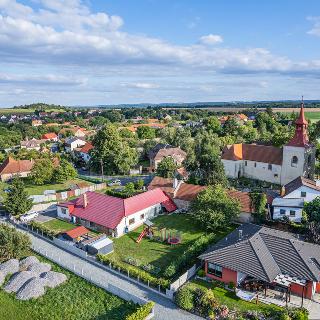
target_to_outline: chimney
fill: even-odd
[[[177,188],[179,184],[179,180],[176,178],[178,177],[174,177],[173,182],[173,188],[176,189]]]
[[[243,232],[244,231],[240,229],[239,231],[238,229],[239,233],[239,240],[243,239],[242,238]]]
[[[85,192],[83,195],[83,207],[86,208],[88,204],[87,194]]]
[[[317,188],[318,187],[320,187],[320,180],[315,180]]]
[[[283,197],[285,195],[286,191],[285,186],[282,186],[280,193],[280,196]]]

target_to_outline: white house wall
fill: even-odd
[[[71,218],[69,214],[69,209],[65,207],[57,206],[57,216],[60,218],[64,219],[71,220]]]
[[[278,206],[273,208],[273,219],[276,220],[282,219],[285,215],[286,216],[288,217],[290,221],[299,223],[301,222],[302,214],[302,208],[290,207],[286,207]],[[295,212],[295,216],[290,216],[290,210],[294,210]],[[285,210],[285,214],[280,214],[280,210],[282,209]]]
[[[306,197],[304,197],[305,202],[309,202],[313,200],[318,196],[320,196],[320,191],[316,190],[313,189],[306,186],[302,186],[297,189],[283,197],[284,198],[304,198],[302,197],[301,196],[301,192],[306,192]]]

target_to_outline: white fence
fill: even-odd
[[[171,283],[170,287],[170,291],[175,292],[185,283],[192,277],[196,274],[197,268],[196,264],[191,267],[191,268],[178,278],[175,282]]]
[[[36,211],[36,212],[40,211],[51,210],[56,210],[56,204],[58,203],[54,202],[50,202],[52,203],[38,203],[32,206],[32,207],[28,212]]]
[[[64,200],[65,200],[71,197],[78,196],[88,191],[92,191],[101,190],[106,188],[106,183],[100,183],[98,184],[94,184],[87,187],[77,189],[53,194],[44,195],[31,195],[30,198],[32,198],[34,203],[53,202]]]

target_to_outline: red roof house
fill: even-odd
[[[57,213],[59,217],[69,219],[73,221],[81,222],[85,226],[103,231],[114,236],[120,236],[126,232],[134,229],[143,223],[147,219],[154,218],[163,208],[170,212],[176,210],[176,206],[170,198],[159,188],[142,193],[126,199],[119,198],[94,192],[87,192],[78,198],[68,202],[62,203],[57,206]]]
[[[71,240],[76,240],[78,238],[88,234],[90,231],[86,228],[84,226],[80,226],[63,233],[68,238],[73,239]]]
[[[34,160],[16,160],[11,157],[8,157],[0,166],[0,175],[1,181],[7,181],[13,178],[13,176],[17,175],[21,177],[26,177],[29,175],[34,164]]]
[[[42,135],[42,139],[47,140],[53,141],[57,141],[58,139],[58,137],[56,133],[52,132],[51,133],[47,133]]]

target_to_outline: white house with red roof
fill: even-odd
[[[34,160],[16,160],[11,157],[8,157],[0,166],[0,177],[1,181],[7,181],[11,180],[14,176],[25,177],[27,177],[31,172],[32,168],[34,164]]]
[[[129,231],[133,230],[144,223],[148,219],[152,219],[163,211],[171,212],[177,209],[173,201],[159,188],[130,197],[126,199],[119,198],[94,192],[86,192],[78,198],[68,202],[57,204],[57,213],[58,217],[71,221],[75,223],[80,223],[86,227],[98,230],[115,237],[119,237]]]
[[[293,138],[282,148],[277,147],[252,144],[235,144],[226,146],[222,153],[222,161],[224,166],[225,172],[228,177],[236,179],[242,177],[266,181],[277,184],[284,185],[288,183],[296,178],[301,176],[312,179],[314,174],[315,160],[315,146],[309,143],[308,132],[307,133],[308,124],[304,114],[304,104],[302,103],[299,116],[295,123],[296,128]]]
[[[94,147],[90,142],[88,142],[83,146],[82,146],[79,152],[79,154],[85,163],[88,163],[90,160],[91,159],[90,152]]]

